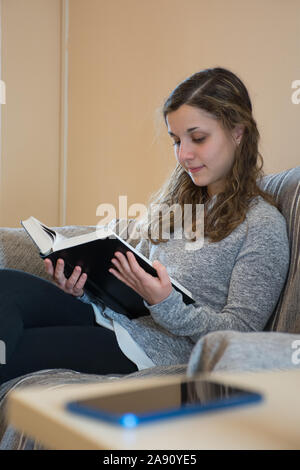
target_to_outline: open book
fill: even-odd
[[[111,261],[116,251],[124,253],[131,251],[142,268],[153,276],[158,276],[150,261],[114,232],[107,227],[97,228],[94,232],[69,238],[63,236],[39,221],[32,216],[25,220],[20,222],[37,247],[42,258],[49,258],[55,267],[58,257],[65,260],[65,276],[69,277],[72,273],[75,266],[81,266],[83,272],[87,273],[87,279],[84,288],[87,292],[100,299],[109,307],[115,311],[131,318],[136,318],[150,313],[144,303],[142,297],[108,271],[109,268],[114,267]],[[192,294],[175,280],[170,278],[174,288],[182,294],[184,303],[189,304],[194,302]]]

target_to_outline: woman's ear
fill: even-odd
[[[232,135],[235,142],[239,145],[241,141],[244,132],[245,126],[243,125],[236,125],[232,132]]]

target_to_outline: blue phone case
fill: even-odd
[[[166,408],[163,410],[153,411],[146,413],[134,413],[130,412],[124,413],[117,413],[109,412],[89,406],[82,401],[73,401],[66,404],[66,409],[73,413],[94,419],[103,421],[126,428],[133,428],[137,426],[158,420],[203,413],[226,409],[239,406],[243,406],[258,403],[263,400],[263,395],[257,392],[244,390],[236,388],[237,394],[230,397],[213,400],[205,404],[187,404],[176,407]]]

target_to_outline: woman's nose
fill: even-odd
[[[178,158],[180,162],[184,162],[184,161],[193,159],[194,157],[194,152],[192,146],[188,144],[190,143],[185,143],[181,142],[178,151]]]

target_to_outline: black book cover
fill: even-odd
[[[125,245],[117,238],[109,238],[99,239],[64,249],[58,250],[46,255],[40,255],[44,258],[50,258],[55,267],[58,258],[64,259],[65,263],[65,276],[69,277],[72,273],[75,266],[81,266],[83,272],[87,273],[87,280],[84,289],[100,299],[110,308],[119,313],[123,314],[132,319],[145,315],[149,315],[149,311],[144,304],[142,297],[108,271],[109,268],[114,267],[111,260],[117,250],[125,254],[130,250],[135,256],[138,262],[143,269],[153,276],[157,276],[156,270],[144,260],[135,254],[129,247]],[[180,291],[183,297],[183,301],[187,304],[193,303],[195,301],[173,284],[174,288]]]

